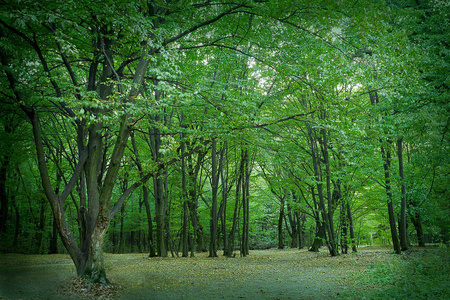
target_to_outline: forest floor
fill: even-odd
[[[38,255],[0,254],[0,299],[85,299],[89,298],[118,299],[450,299],[449,251],[445,249],[416,249],[395,256],[390,248],[370,248],[359,248],[357,253],[330,257],[324,247],[319,254],[297,249],[250,251],[250,255],[246,257],[227,258],[222,256],[213,259],[207,257],[207,253],[200,253],[194,258],[149,258],[144,254],[104,254],[108,278],[116,285],[113,289],[87,288],[74,279],[75,269],[68,255]]]

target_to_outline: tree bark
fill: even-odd
[[[290,234],[291,238],[291,242],[290,247],[293,248],[298,248],[299,234],[299,230],[298,232],[299,226],[297,217],[296,212],[293,211],[289,205],[287,205],[288,209],[288,213],[287,214],[289,222],[291,229]]]
[[[124,226],[124,221],[125,209],[125,205],[124,203],[121,207],[120,224],[119,240],[118,253],[122,254],[122,253],[126,252],[124,251],[125,243],[125,236],[124,231],[125,233]]]
[[[394,251],[397,255],[401,253],[400,245],[399,241],[396,227],[395,214],[393,206],[393,198],[391,188],[390,167],[391,169],[391,155],[389,149],[385,149],[382,138],[379,138],[380,148],[381,155],[383,160],[383,164],[385,181],[385,189],[387,197],[387,203],[392,242],[393,242]],[[377,92],[369,92],[370,101],[372,105],[376,105],[380,102]],[[388,148],[390,144],[390,140],[386,139]]]
[[[188,226],[189,228],[188,217],[189,212],[188,205],[187,185],[186,180],[186,160],[184,156],[186,146],[184,141],[182,140],[180,145],[181,149],[182,157],[181,169],[182,181],[182,198],[183,208],[182,231],[182,257],[188,257]]]
[[[35,245],[35,251],[33,251],[37,254],[41,254],[41,248],[43,235],[45,227],[45,199],[41,198],[39,200],[39,219],[38,224],[36,224]]]
[[[226,166],[220,168],[220,176],[222,184],[222,191],[221,216],[221,221],[222,229],[221,227],[223,244],[224,255],[226,256],[225,252],[227,248],[227,215],[228,189],[228,144],[226,140],[223,145],[223,148],[221,156],[221,161],[223,165],[225,159],[226,161]]]
[[[395,218],[395,214],[393,206],[393,199],[391,189],[390,169],[391,159],[390,151],[386,150],[382,145],[380,148],[384,162],[383,167],[384,167],[385,181],[385,187],[387,198],[387,203],[391,236],[395,253],[400,255],[401,251],[397,231]]]
[[[249,160],[248,150],[243,150],[241,151],[243,166],[243,170],[242,168],[243,173],[242,180],[243,180],[242,187],[242,198],[243,216],[241,244],[241,256],[246,257],[249,253],[249,181],[250,177]]]
[[[418,246],[421,247],[425,247],[424,232],[422,224],[422,219],[420,214],[416,212],[410,214],[411,220],[415,228],[417,236],[418,242]]]
[[[209,253],[209,257],[217,257],[217,233],[218,227],[217,204],[218,179],[217,164],[217,155],[216,142],[217,141],[213,140],[212,145],[212,173],[211,177],[212,197],[211,211],[210,230],[210,238]]]
[[[403,139],[399,138],[397,141],[397,151],[399,163],[399,174],[401,181],[401,206],[399,226],[399,231],[401,251],[405,251],[408,250],[407,234],[406,225],[406,209],[407,203],[406,186],[404,173],[403,158]]]
[[[326,234],[325,225],[319,221],[316,220],[316,235],[314,239],[313,243],[311,247],[308,251],[315,252],[319,252],[320,247],[322,246],[323,242],[326,238]]]
[[[6,154],[1,158],[0,163],[0,234],[6,233],[6,223],[8,216],[8,207],[9,207],[7,191],[6,186],[7,172],[11,159],[12,151],[10,143],[6,143]],[[13,129],[9,126],[5,125],[5,133],[11,133]]]
[[[331,199],[330,188],[327,189],[328,197],[328,212],[325,203],[325,198],[323,192],[322,175],[320,163],[319,151],[317,145],[317,138],[310,125],[308,124],[307,126],[310,139],[310,144],[312,159],[314,174],[317,183],[316,184],[318,193],[320,214],[322,218],[323,225],[325,229],[326,235],[325,235],[328,248],[331,256],[335,256],[339,255],[336,243],[334,236],[334,229],[332,220],[330,220],[330,216],[332,217],[333,213],[332,212],[333,207],[332,206]],[[326,177],[327,187],[330,185],[329,180],[329,162],[327,158],[325,158],[326,168],[327,172]],[[328,151],[324,149],[323,150],[324,155],[328,155]],[[326,138],[325,134],[322,134],[322,138]],[[326,141],[321,142],[327,145]],[[322,148],[326,148],[325,146]]]
[[[224,255],[228,257],[232,257],[233,255],[235,243],[235,235],[237,230],[239,209],[240,205],[240,201],[241,197],[240,198],[241,189],[242,177],[243,175],[241,171],[241,167],[239,167],[238,172],[237,170],[238,176],[236,183],[235,202],[233,214],[232,225],[231,229],[228,236],[227,247],[224,251]]]
[[[284,198],[281,199],[280,208],[278,222],[278,227],[277,225],[278,233],[278,249],[282,249],[284,248],[283,237],[283,229],[284,211]]]
[[[355,252],[357,252],[355,235],[354,232],[353,218],[352,216],[350,204],[347,198],[346,205],[347,211],[348,223],[350,231],[350,242],[352,247],[352,251]]]
[[[346,205],[345,201],[344,200],[341,204],[340,214],[341,232],[341,250],[342,254],[347,254],[348,252],[348,219]]]
[[[143,201],[145,208],[148,226],[148,235],[149,253],[149,257],[155,257],[156,253],[154,244],[153,227],[152,216],[149,201],[149,192],[148,188],[145,184],[142,185],[143,197]],[[143,178],[144,174],[140,157],[135,138],[133,131],[131,134],[131,139],[134,155],[135,153],[135,162],[138,168],[141,178]]]

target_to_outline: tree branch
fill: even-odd
[[[136,189],[147,182],[150,178],[154,176],[159,170],[164,168],[167,166],[179,161],[183,158],[201,150],[205,146],[211,141],[205,141],[204,144],[198,146],[183,154],[168,161],[158,162],[156,169],[148,173],[144,176],[137,182],[130,186],[120,197],[112,209],[110,215],[111,220],[119,210],[126,198],[131,195],[134,191]]]
[[[196,25],[165,41],[162,43],[162,47],[163,47],[189,34],[202,27],[204,27],[217,21],[223,17],[242,7],[245,7],[245,4],[239,4],[227,10],[222,13],[211,19]]]

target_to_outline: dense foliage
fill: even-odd
[[[151,256],[194,256],[196,251],[208,251],[213,258],[221,248],[225,255],[247,255],[250,248],[308,247],[315,251],[325,244],[332,256],[366,244],[393,244],[397,253],[413,244],[448,243],[450,235],[449,95],[449,46],[450,6],[444,1],[285,1],[243,0],[227,2],[193,1],[38,1],[1,1],[0,24],[1,83],[0,212],[1,251],[35,253],[69,252],[80,276],[104,277],[102,252],[149,252]]]

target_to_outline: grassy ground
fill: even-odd
[[[225,258],[219,254],[219,258],[207,258],[207,254],[198,254],[196,258],[149,258],[144,254],[106,254],[105,259],[108,278],[119,286],[119,290],[112,298],[125,299],[450,299],[449,251],[445,249],[415,249],[401,255],[393,255],[391,250],[386,248],[361,248],[358,253],[329,257],[324,248],[319,254],[297,249],[251,251],[248,257]],[[68,255],[31,255],[1,254],[0,259],[0,299],[40,299],[81,298],[89,293],[85,287],[78,286],[72,278],[75,272]],[[92,289],[91,293],[95,298],[104,297],[111,297],[111,291],[106,291]]]

